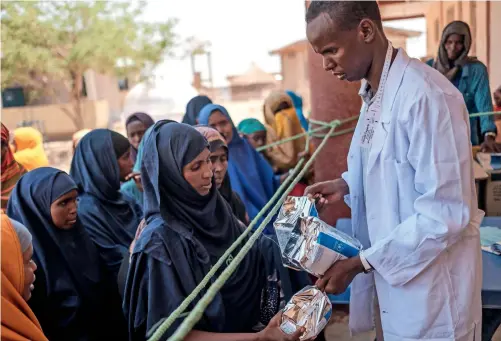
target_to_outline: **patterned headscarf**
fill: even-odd
[[[2,122],[1,127],[1,140],[2,144],[7,146],[7,149],[1,160],[1,208],[4,209],[7,207],[7,203],[11,193],[15,185],[20,177],[25,173],[26,173],[26,169],[14,159],[14,155],[9,147],[9,131]]]

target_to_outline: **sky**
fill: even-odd
[[[268,52],[298,40],[305,39],[304,0],[255,0],[251,1],[233,0],[150,0],[145,11],[145,20],[152,21],[162,21],[168,18],[177,18],[179,22],[175,29],[181,40],[193,36],[201,40],[207,40],[211,42],[212,65],[214,82],[214,86],[223,86],[227,84],[226,79],[227,75],[240,74],[246,71],[253,62],[268,72],[280,72],[280,61],[278,56],[270,56]],[[175,78],[181,82],[191,82],[191,69],[189,60],[180,61],[166,60],[158,69],[158,73],[167,78]],[[426,45],[425,38],[412,38],[407,48],[409,55],[419,57],[425,54]],[[390,26],[423,31],[426,25],[423,19],[415,19],[404,22],[400,21],[388,23]],[[203,77],[207,77],[207,60],[197,57],[196,64],[197,71],[201,71]]]

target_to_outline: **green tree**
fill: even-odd
[[[101,73],[110,74],[120,77],[133,74],[145,76],[171,51],[175,43],[175,35],[173,31],[176,22],[173,18],[157,24],[141,20],[146,5],[145,1],[135,2],[95,1],[74,1],[2,1],[1,6],[1,87],[22,86],[25,90],[28,103],[32,102],[41,95],[54,96],[60,90],[54,85],[63,83],[71,98],[72,110],[65,110],[79,130],[83,127],[82,110],[82,89],[84,72],[91,69]]]

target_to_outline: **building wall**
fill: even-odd
[[[493,1],[489,4],[490,8],[489,12],[490,16],[489,18],[490,26],[490,33],[488,37],[489,41],[489,58],[490,62],[489,68],[489,72],[491,87],[492,91],[501,85],[501,45],[500,41],[501,31],[501,2],[497,1]]]
[[[307,113],[311,110],[310,97],[310,90],[308,68],[308,51],[310,48],[307,44],[304,48],[295,52],[285,53],[281,54],[282,72],[282,88],[285,90],[291,90],[299,94],[303,99],[303,110]]]
[[[360,86],[360,82],[350,83],[345,81],[341,81],[329,73],[324,70],[323,65],[322,57],[314,53],[313,49],[309,49],[309,71],[311,82],[310,81],[311,95],[311,117],[317,120],[325,121],[329,121],[351,117],[359,114],[361,102],[358,92]],[[346,160],[351,140],[353,133],[331,138],[315,160],[315,181],[323,181],[338,178],[347,168]],[[338,218],[350,216],[350,209],[343,203],[339,203],[329,206],[328,210],[322,214],[322,218],[329,224],[334,224]],[[355,125],[353,124],[341,126],[338,130],[347,128]],[[321,141],[321,139],[315,138],[313,140],[317,146]]]
[[[77,130],[73,122],[70,118],[61,108],[72,110],[70,104],[53,104],[51,105],[37,105],[21,107],[7,108],[2,108],[2,123],[6,125],[11,131],[17,127],[22,121],[40,121],[45,130],[45,134],[48,140],[52,140],[69,139]],[[92,129],[99,128],[106,128],[108,123],[109,115],[109,109],[107,100],[99,101],[82,101],[82,108],[84,123],[84,128]]]

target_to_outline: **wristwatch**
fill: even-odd
[[[368,274],[369,273],[370,273],[375,270],[374,269],[370,263],[368,262],[363,253],[363,251],[362,250],[359,254],[359,256],[363,265],[364,269],[364,273]]]

